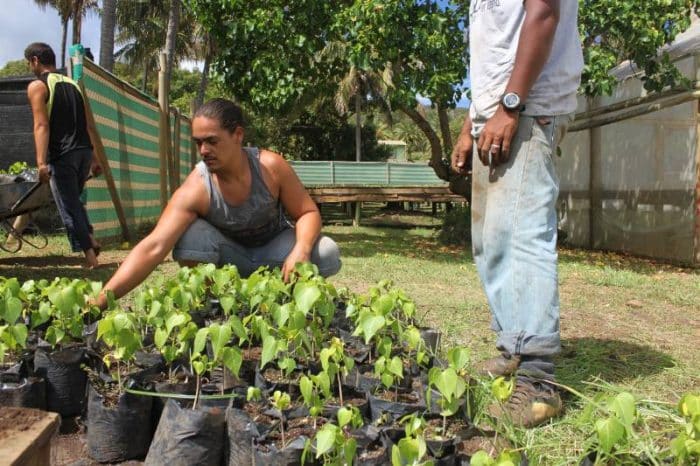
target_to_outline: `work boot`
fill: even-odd
[[[502,352],[500,355],[495,357],[478,362],[474,367],[478,375],[494,377],[514,375],[519,366],[520,362],[520,355],[512,355],[506,352]]]
[[[562,411],[562,401],[555,387],[543,380],[534,379],[526,376],[516,375],[515,386],[509,399],[504,402],[491,405],[488,410],[489,414],[493,417],[512,422],[514,426],[529,428],[539,425],[559,415]]]

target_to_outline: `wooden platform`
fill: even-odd
[[[464,197],[451,193],[447,186],[416,186],[394,187],[364,186],[331,186],[327,187],[306,187],[313,200],[317,203],[356,202],[391,202],[398,201],[421,202],[467,202]]]
[[[60,420],[58,414],[50,412],[26,408],[2,407],[0,411],[0,464],[16,466],[45,466],[50,464],[51,452],[51,440],[58,431]]]

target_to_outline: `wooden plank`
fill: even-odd
[[[60,419],[57,413],[50,412],[27,408],[17,408],[5,407],[2,413],[1,419],[3,439],[0,443],[0,459],[3,464],[15,466],[41,466],[50,464],[51,458],[50,441],[57,431],[60,423]]]
[[[466,202],[464,197],[451,193],[448,187],[428,187],[424,186],[408,187],[375,187],[343,186],[339,187],[307,188],[307,190],[314,201],[318,203],[347,202],[390,202],[401,201],[424,202]]]

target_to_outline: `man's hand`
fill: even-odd
[[[473,144],[473,138],[470,131],[462,131],[453,149],[451,160],[451,166],[452,170],[460,175],[465,176],[472,170]]]
[[[297,263],[308,262],[310,261],[310,254],[306,252],[297,244],[292,250],[286,258],[281,271],[284,281],[288,282],[290,278],[295,266]]]
[[[506,162],[509,160],[511,144],[513,137],[516,133],[519,120],[519,113],[505,111],[500,104],[496,112],[486,123],[477,143],[479,157],[482,163],[488,167],[491,163],[495,166]]]
[[[39,181],[43,184],[48,183],[50,179],[51,175],[48,165],[44,164],[42,164],[38,166],[38,173]]]
[[[93,156],[92,160],[91,161],[90,173],[92,174],[92,177],[97,177],[102,174],[103,171],[101,166],[96,157]]]

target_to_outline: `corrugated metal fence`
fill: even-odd
[[[443,180],[437,177],[433,169],[426,164],[406,163],[360,162],[326,161],[305,161],[301,162],[294,161],[290,163],[305,186],[434,186],[442,186],[448,184]]]

